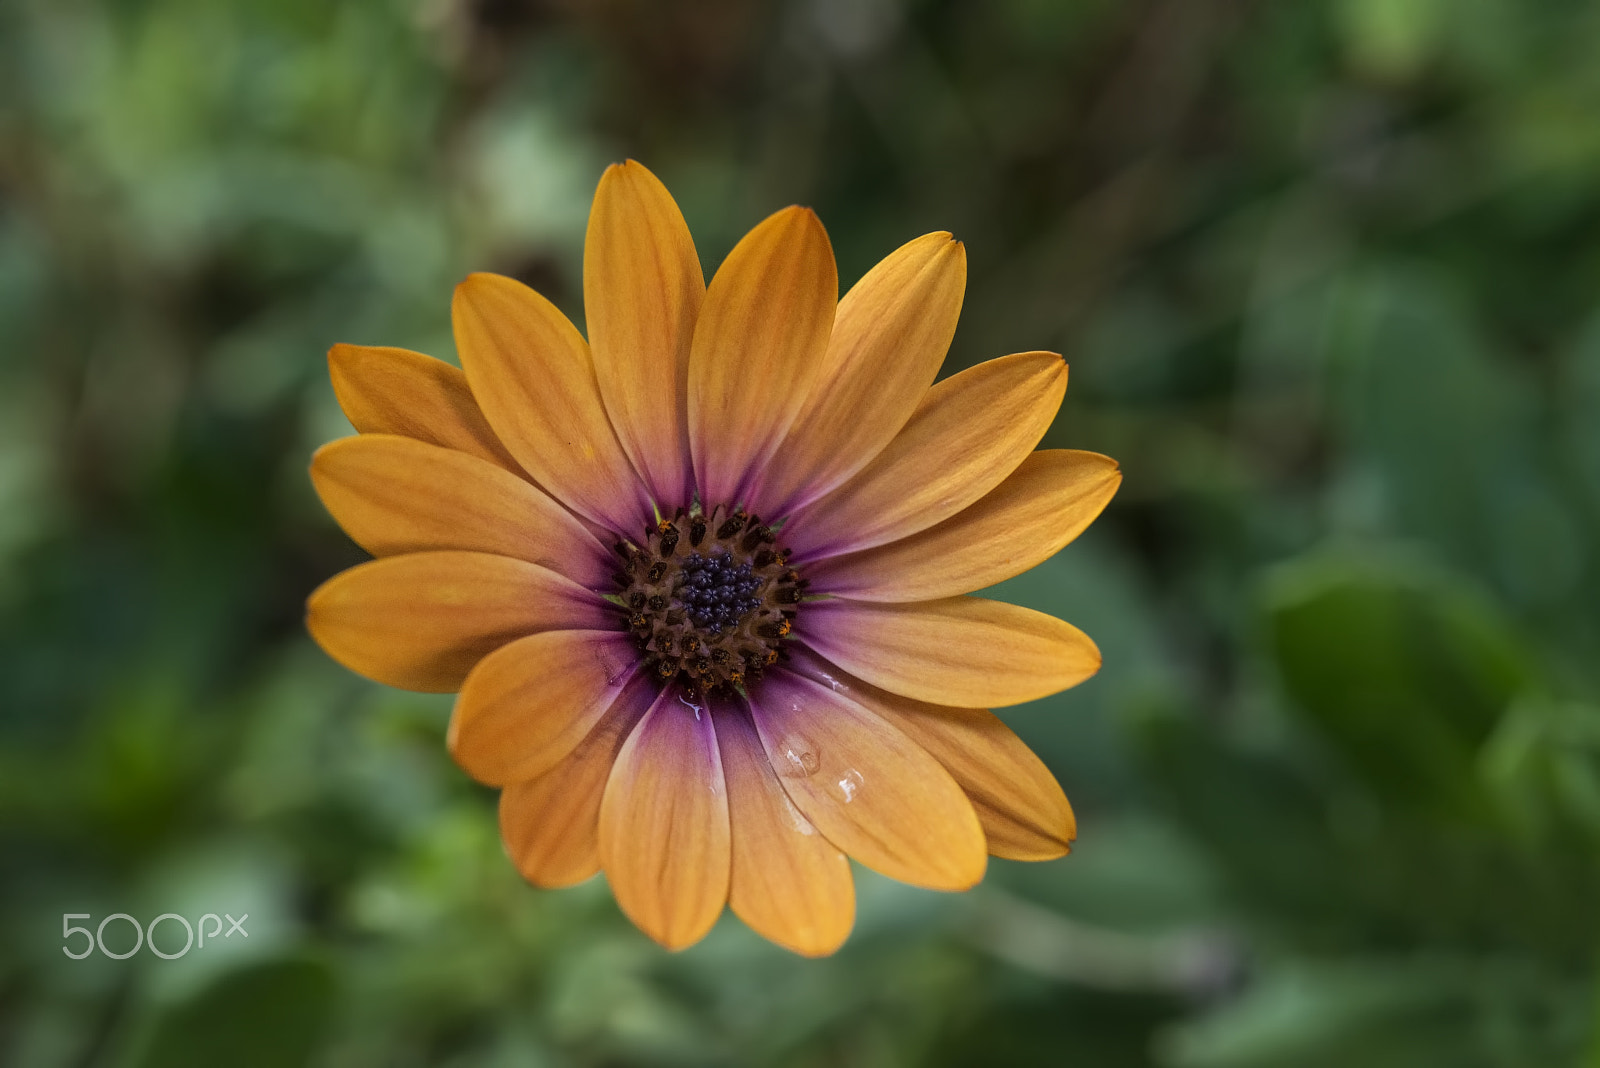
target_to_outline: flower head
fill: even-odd
[[[1055,353],[1009,354],[933,383],[955,328],[965,282],[965,250],[946,233],[926,234],[890,254],[839,300],[832,248],[816,215],[796,206],[769,216],[734,247],[708,287],[682,215],[654,174],[630,161],[603,175],[590,218],[583,267],[588,340],[545,298],[510,278],[477,273],[457,287],[452,316],[463,370],[408,350],[336,346],[329,357],[336,394],[359,435],[326,445],[313,459],[312,480],[332,515],[376,559],[334,576],[309,598],[308,628],[329,655],[363,675],[405,689],[459,693],[447,738],[453,757],[477,780],[501,788],[501,835],[521,873],[539,886],[571,885],[603,869],[624,912],[650,936],[673,949],[699,940],[727,904],[759,933],[802,954],[831,953],[849,933],[855,904],[847,856],[900,881],[951,891],[980,881],[988,854],[1035,861],[1065,854],[1076,830],[1066,796],[1044,765],[987,708],[1036,699],[1080,682],[1100,666],[1094,643],[1071,625],[1035,611],[965,595],[1026,570],[1058,551],[1100,513],[1121,480],[1113,460],[1078,450],[1033,451],[1063,399],[1068,370]]]

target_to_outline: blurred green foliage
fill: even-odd
[[[1586,0],[994,0],[807,0],[774,4],[624,0],[0,0],[0,1061],[15,1065],[1030,1064],[1235,1068],[1600,1065],[1600,63],[1600,6]],[[848,281],[914,234],[950,228],[968,244],[972,281],[948,371],[1006,351],[1058,347],[1073,366],[1068,402],[1046,444],[1104,450],[1124,463],[1123,493],[1086,537],[1000,594],[1072,618],[1102,643],[1106,669],[1083,687],[1005,715],[1061,776],[1081,815],[1075,855],[1047,866],[995,862],[983,888],[952,898],[862,875],[857,933],[833,960],[795,960],[728,920],[689,952],[665,955],[622,920],[600,881],[553,894],[523,886],[500,851],[490,795],[452,767],[441,745],[449,700],[384,691],[333,666],[301,632],[304,594],[360,555],[320,511],[304,473],[313,446],[348,431],[327,387],[322,355],[335,340],[404,345],[450,357],[449,287],[472,268],[515,273],[581,318],[580,255],[588,199],[603,164],[629,154],[650,164],[680,199],[709,269],[757,218],[791,200],[817,206]],[[62,956],[61,914],[185,915],[249,912],[249,938],[218,939],[178,960]]]

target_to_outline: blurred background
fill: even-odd
[[[1600,4],[1580,0],[0,0],[0,1060],[7,1065],[1600,1066]],[[442,742],[450,701],[370,685],[326,659],[302,629],[302,601],[313,586],[362,557],[322,512],[305,468],[317,444],[348,433],[325,376],[334,341],[410,346],[451,360],[451,286],[470,269],[513,273],[581,320],[581,238],[594,185],[607,162],[633,156],[675,192],[711,273],[735,239],[766,213],[792,201],[814,205],[829,228],[846,285],[904,239],[948,228],[965,240],[971,285],[946,374],[994,355],[1049,346],[1067,354],[1072,384],[1048,443],[1117,457],[1127,476],[1107,514],[1081,540],[999,593],[1085,627],[1106,653],[1099,677],[1058,697],[1004,713],[1074,799],[1082,835],[1072,857],[1038,866],[997,861],[977,891],[948,897],[861,874],[857,932],[836,958],[805,962],[761,941],[728,916],[703,943],[676,956],[658,949],[622,919],[601,880],[561,893],[526,887],[502,856],[493,797],[450,764]],[[180,958],[68,959],[60,924],[124,914],[248,914],[247,937],[213,938]],[[108,953],[134,943],[125,920],[100,932]]]

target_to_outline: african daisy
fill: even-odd
[[[686,223],[664,186],[634,161],[604,173],[589,218],[583,275],[588,341],[549,301],[511,278],[476,273],[456,288],[452,318],[462,369],[407,350],[338,345],[329,355],[334,389],[358,435],[328,444],[313,459],[312,480],[333,517],[375,559],[334,576],[309,598],[308,629],[329,655],[358,673],[399,688],[458,693],[447,738],[452,756],[473,778],[500,789],[501,837],[522,875],[542,887],[569,886],[603,870],[622,910],[648,935],[672,949],[696,942],[727,905],[757,932],[802,954],[829,954],[848,936],[855,909],[849,858],[922,888],[964,890],[983,878],[987,854],[1038,861],[1067,853],[1075,818],[1054,776],[988,708],[1033,700],[1078,683],[1099,669],[1099,651],[1081,631],[1044,613],[966,595],[1033,567],[1074,539],[1104,507],[1121,480],[1114,461],[1082,450],[1033,451],[1064,398],[1068,370],[1058,354],[1005,355],[934,383],[957,323],[965,282],[964,246],[939,232],[896,249],[840,299],[832,248],[816,215],[796,206],[775,213],[741,239],[707,287]]]

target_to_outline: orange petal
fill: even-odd
[[[316,642],[333,658],[360,675],[400,688],[430,692],[457,691],[470,669],[489,652],[528,633],[560,629],[609,629],[618,623],[610,607],[595,594],[544,567],[505,557],[473,552],[444,551],[402,555],[361,564],[336,575],[314,591],[308,601],[307,626]]]
[[[827,659],[869,683],[900,695],[937,704],[990,707],[1015,704],[1046,696],[1080,683],[1100,669],[1101,657],[1094,643],[1076,627],[1046,614],[1002,602],[973,597],[954,597],[941,600],[903,604],[876,604],[843,599],[825,600],[806,605],[800,621],[804,643]]]
[[[322,447],[313,457],[310,476],[323,503],[351,538],[376,557],[440,549],[486,552],[538,563],[592,589],[605,584],[612,571],[610,553],[572,515],[530,483],[469,454],[394,435],[372,434],[338,440]]]
[[[785,530],[785,539],[800,559],[864,549],[909,536],[950,517],[983,497],[1021,464],[1049,426],[1064,396],[1068,370],[1058,355],[1034,352],[1004,356],[975,366],[933,386],[905,427],[865,468],[838,489],[797,512]]]
[[[964,890],[981,880],[986,866],[983,833],[971,805],[944,767],[904,734],[856,702],[828,688],[780,669],[766,675],[751,698],[753,717],[768,758],[790,800],[832,843],[869,868],[906,883],[941,890]]]
[[[769,463],[753,507],[764,515],[781,516],[839,486],[880,452],[912,416],[938,372],[956,329],[966,280],[965,248],[944,231],[912,240],[881,261],[847,292],[839,304],[822,372],[787,438]]]
[[[1047,766],[1003,723],[988,710],[939,706],[903,698],[860,682],[812,653],[796,651],[788,669],[849,696],[893,724],[945,766],[972,803],[984,830],[989,854],[1009,859],[1034,861],[1052,859],[1067,853],[1076,834],[1075,818],[1065,794]]]
[[[757,933],[793,951],[812,957],[830,954],[841,945],[850,932],[854,917],[854,888],[848,861],[796,808],[782,788],[769,763],[754,724],[741,708],[716,715],[715,722],[728,791],[732,841],[730,906]]]
[[[765,219],[734,247],[709,286],[694,335],[689,371],[687,404],[689,439],[702,500],[709,505],[741,502],[750,488],[748,476],[757,471],[787,433],[823,366],[838,297],[836,269],[830,244],[820,221],[811,210],[792,206]]]
[[[484,657],[467,676],[455,705],[446,739],[457,764],[479,781],[495,787],[538,777],[568,755],[599,721],[638,671],[640,660],[630,635],[625,631],[551,630],[529,635],[505,645]]]
[[[601,179],[590,214],[584,253],[584,299],[589,337],[600,391],[617,437],[664,513],[688,502],[691,496],[691,471],[684,418],[690,346],[705,287],[702,271],[688,227],[668,191],[647,168],[631,160],[610,166]]]
[[[1032,861],[1053,859],[1067,853],[1076,834],[1075,818],[1064,791],[1046,766],[1018,736],[989,710],[932,706],[884,694],[884,699],[870,705],[942,763],[969,797],[984,829],[989,854],[1009,859]]]
[[[358,432],[399,435],[474,455],[522,476],[523,471],[494,433],[473,396],[462,370],[443,361],[405,349],[337,344],[329,352],[330,376],[340,407]]]
[[[913,536],[860,552],[821,560],[807,567],[806,575],[815,590],[863,600],[902,602],[935,599],[982,589],[1028,570],[1049,557],[1075,538],[1099,515],[1122,482],[1117,462],[1099,454],[1068,449],[1032,452],[1015,471],[987,495],[949,519]]]
[[[587,344],[568,320],[545,298],[511,278],[478,272],[457,287],[452,309],[457,344],[469,382],[496,434],[527,471],[559,501],[613,531],[638,531],[650,514],[644,489],[616,438],[604,408]]]
[[[709,710],[684,703],[676,687],[667,687],[628,738],[618,756],[601,803],[598,842],[603,866],[621,910],[643,931],[668,949],[681,949],[701,939],[714,923],[729,895],[730,841],[728,801],[719,749]]]
[[[540,777],[508,786],[500,795],[499,814],[502,839],[519,872],[533,884],[545,887],[573,886],[599,871],[598,823],[601,800],[618,751],[656,696],[657,688],[645,674],[637,675],[572,752]]]

